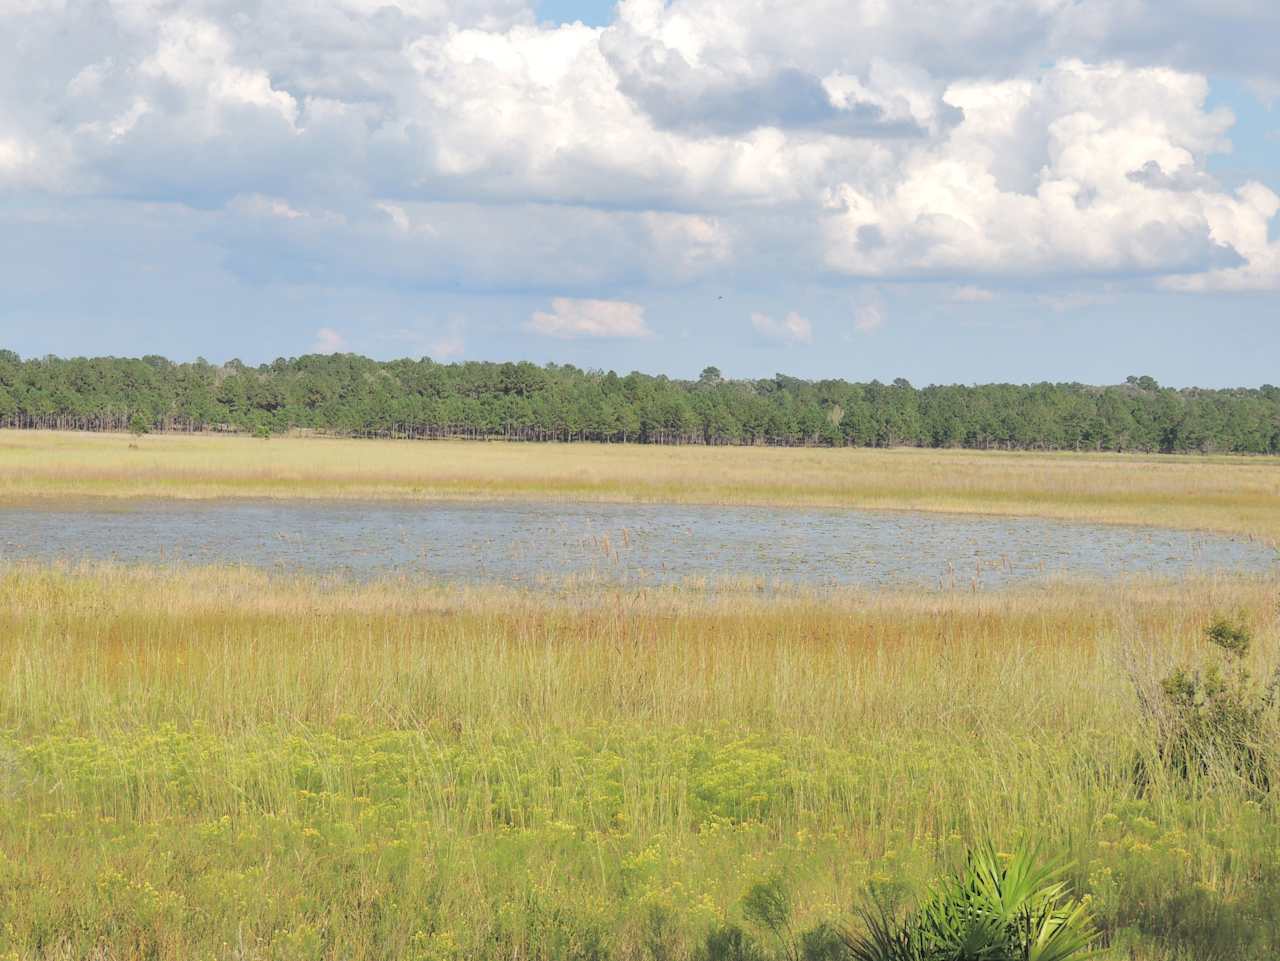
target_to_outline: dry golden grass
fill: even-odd
[[[225,730],[270,721],[328,724],[341,715],[397,726],[454,721],[509,726],[655,721],[680,725],[748,722],[755,731],[803,731],[843,737],[888,723],[926,733],[977,717],[1014,728],[1026,724],[1127,723],[1135,714],[1116,652],[1133,641],[1162,663],[1198,647],[1201,630],[1216,613],[1240,614],[1272,643],[1279,615],[1275,579],[1234,577],[1176,581],[1136,578],[1105,583],[1060,579],[988,593],[870,590],[630,588],[595,585],[536,591],[490,586],[427,585],[394,579],[362,584],[339,579],[285,578],[236,566],[171,569],[92,564],[78,568],[20,563],[0,568],[0,633],[18,639],[0,654],[7,690],[0,704],[0,728],[54,725],[76,718],[88,728],[129,721],[196,720]],[[86,712],[94,696],[119,693],[122,682],[128,691],[102,719]]]
[[[1267,458],[1194,457],[966,452],[960,451],[661,447],[347,440],[310,438],[259,439],[209,436],[147,436],[135,442],[126,436],[43,432],[7,432],[0,436],[0,503],[83,498],[526,498],[795,506],[827,506],[1021,515],[1223,531],[1280,540],[1280,462]]]
[[[782,873],[795,894],[798,931],[822,922],[853,923],[852,902],[867,885],[903,897],[984,837],[1005,845],[1031,838],[1075,859],[1071,882],[1087,893],[1109,939],[1108,960],[1268,959],[1280,942],[1264,918],[1280,893],[1277,810],[1225,784],[1205,796],[1159,782],[1140,798],[1132,767],[1145,742],[1126,663],[1159,676],[1174,662],[1203,655],[1202,629],[1224,611],[1253,629],[1259,672],[1280,654],[1277,582],[1259,579],[1050,583],[986,595],[879,592],[706,594],[678,589],[541,592],[275,579],[243,569],[54,568],[17,564],[0,573],[0,958],[450,959],[695,959],[708,930],[742,920],[741,899],[751,883]]]

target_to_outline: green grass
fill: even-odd
[[[780,878],[795,907],[795,931],[854,925],[868,895],[906,907],[988,838],[1003,852],[1029,842],[1073,862],[1066,878],[1102,927],[1104,958],[1155,961],[1272,958],[1280,946],[1280,824],[1275,803],[1225,781],[1206,792],[1158,779],[1141,793],[1134,784],[1134,758],[1147,749],[1125,663],[1155,674],[1201,653],[1204,628],[1223,610],[1252,628],[1258,673],[1280,654],[1276,582],[1241,579],[1108,586],[1064,583],[988,595],[868,593],[758,595],[575,589],[541,596],[509,590],[278,580],[240,570],[163,571],[15,566],[0,574],[0,958],[686,959],[736,924],[771,957],[787,947],[743,914],[751,888]]]

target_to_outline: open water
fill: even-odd
[[[672,584],[695,578],[740,578],[814,585],[919,585],[933,587],[995,587],[1056,574],[1114,577],[1133,575],[1179,576],[1217,572],[1274,572],[1280,569],[1280,554],[1272,547],[1243,538],[1122,526],[1108,526],[1032,519],[897,512],[687,506],[501,502],[162,502],[103,508],[0,508],[0,559],[111,560],[157,564],[244,564],[278,571],[339,574],[363,579],[396,574],[440,580],[538,584],[577,575],[629,583]]]

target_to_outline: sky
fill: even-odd
[[[0,0],[0,345],[26,355],[146,355],[258,363],[313,352],[352,351],[380,358],[526,360],[691,377],[710,364],[735,377],[796,375],[934,383],[1049,380],[1114,383],[1139,373],[1173,385],[1248,386],[1280,382],[1280,7],[1270,0],[638,0],[271,0]]]

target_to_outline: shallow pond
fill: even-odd
[[[1090,525],[1034,519],[896,512],[564,503],[213,502],[187,503],[165,501],[108,508],[0,508],[0,559],[105,559],[146,563],[245,564],[276,570],[347,574],[362,578],[396,573],[453,580],[529,583],[583,575],[633,583],[671,583],[693,578],[748,578],[825,585],[997,586],[1058,573],[1101,576],[1144,574],[1171,576],[1217,571],[1272,572],[1280,569],[1280,554],[1273,548],[1241,538],[1133,527]]]

